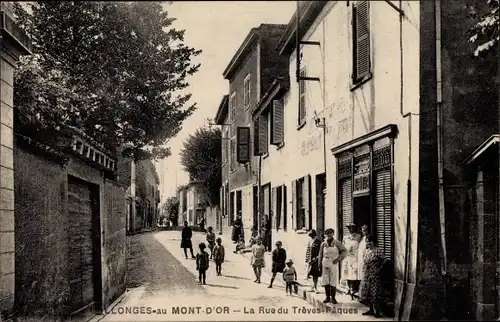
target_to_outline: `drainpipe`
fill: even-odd
[[[299,12],[300,6],[300,1],[296,1],[296,45],[296,82],[299,83],[300,81],[300,37],[299,33],[300,21],[300,10]],[[298,100],[300,104],[300,85],[299,87],[299,91]]]
[[[446,242],[446,219],[445,212],[444,189],[444,165],[443,142],[443,126],[442,103],[442,70],[441,39],[441,0],[436,0],[435,5],[436,42],[436,96],[437,131],[438,167],[438,188],[439,210],[441,249],[441,273],[444,280],[444,289],[443,300],[445,301],[444,308],[446,311],[446,303],[448,287],[447,257]]]
[[[263,198],[263,192],[261,180],[262,166],[262,154],[259,154],[259,158],[258,183],[258,206],[257,227],[259,234],[261,234],[262,222],[262,217],[264,209]]]

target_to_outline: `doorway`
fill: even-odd
[[[319,235],[323,235],[325,227],[325,203],[326,179],[326,175],[327,174],[323,173],[316,176],[315,194],[316,196],[316,230]]]
[[[368,225],[371,233],[373,233],[373,227],[371,217],[371,199],[369,193],[368,195],[358,196],[354,197],[353,208],[353,220],[356,227],[357,233],[361,232],[361,227],[364,225]]]

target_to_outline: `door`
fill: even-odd
[[[373,229],[371,217],[371,198],[369,194],[364,196],[354,197],[353,210],[353,221],[356,226],[356,231],[360,234],[362,225],[368,225],[369,229]]]
[[[317,233],[322,235],[324,233],[325,225],[325,198],[326,180],[326,176],[323,172],[323,174],[317,175],[316,178],[315,192],[316,196],[316,229]]]
[[[98,195],[90,184],[72,177],[68,177],[68,233],[69,259],[68,266],[70,277],[70,281],[69,285],[71,313],[72,315],[81,314],[100,308],[100,274],[99,270],[100,256],[100,226],[98,210]]]

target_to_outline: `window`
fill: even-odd
[[[245,109],[248,109],[250,107],[251,101],[251,74],[249,74],[245,77],[244,82],[244,105]]]
[[[236,159],[235,154],[235,142],[234,138],[231,138],[230,143],[230,159],[231,157],[230,163],[230,167],[231,171],[234,171],[235,169],[235,163]]]
[[[306,176],[292,182],[292,218],[293,216],[292,225],[292,229],[299,230],[304,228],[308,229],[312,229],[312,212],[310,211],[311,205],[311,182],[310,175]]]
[[[268,113],[264,114],[260,114],[254,123],[254,151],[255,155],[263,155],[268,153],[268,147],[269,143],[268,134],[269,129],[268,118]]]
[[[306,81],[302,78],[306,77],[306,68],[304,67],[300,70],[299,91],[299,101],[298,120],[298,124],[299,126],[303,125],[306,121],[306,89]]]
[[[369,1],[358,1],[353,7],[353,16],[352,20],[353,32],[353,75],[352,73],[353,83],[358,83],[364,80],[364,78],[370,74],[371,67],[370,60],[370,31],[369,8]]]
[[[303,179],[298,179],[297,182],[296,189],[297,189],[296,193],[297,201],[297,210],[296,227],[297,229],[301,229],[306,226],[305,225],[305,215],[303,189]]]
[[[250,160],[250,127],[238,127],[237,130],[237,162],[240,163],[244,164],[249,162]]]
[[[284,112],[283,107],[284,109],[283,99],[273,100],[272,108],[271,137],[271,144],[280,146],[284,140]]]

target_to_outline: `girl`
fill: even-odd
[[[285,249],[282,248],[282,244],[281,241],[277,241],[275,245],[276,245],[276,249],[273,250],[272,255],[272,274],[273,274],[271,278],[270,284],[267,288],[272,288],[273,283],[277,273],[283,273],[283,272],[285,268],[285,263],[287,256]]]
[[[199,244],[200,253],[197,254],[196,259],[196,269],[198,270],[199,274],[199,284],[203,284],[206,285],[206,271],[208,270],[209,266],[209,256],[207,252],[205,251],[206,247],[205,242],[204,244],[203,242]]]
[[[213,256],[213,251],[215,244],[215,239],[216,237],[212,227],[211,226],[207,229],[208,231],[206,235],[206,239],[208,244],[208,248],[210,249],[210,260]]]
[[[223,247],[221,238],[217,238],[216,241],[216,245],[214,249],[214,259],[216,266],[216,272],[218,276],[221,276],[221,266],[224,261],[225,253],[224,245]]]
[[[297,279],[297,274],[295,269],[293,266],[293,262],[291,259],[286,262],[286,267],[283,272],[283,277],[286,284],[286,294],[291,296],[292,294],[292,287],[296,281]]]
[[[254,282],[256,283],[260,283],[261,274],[262,272],[262,268],[265,267],[265,261],[264,256],[265,252],[265,248],[262,244],[262,240],[259,236],[257,239],[257,243],[256,244],[252,246],[252,257],[251,264],[253,268],[256,278]]]

